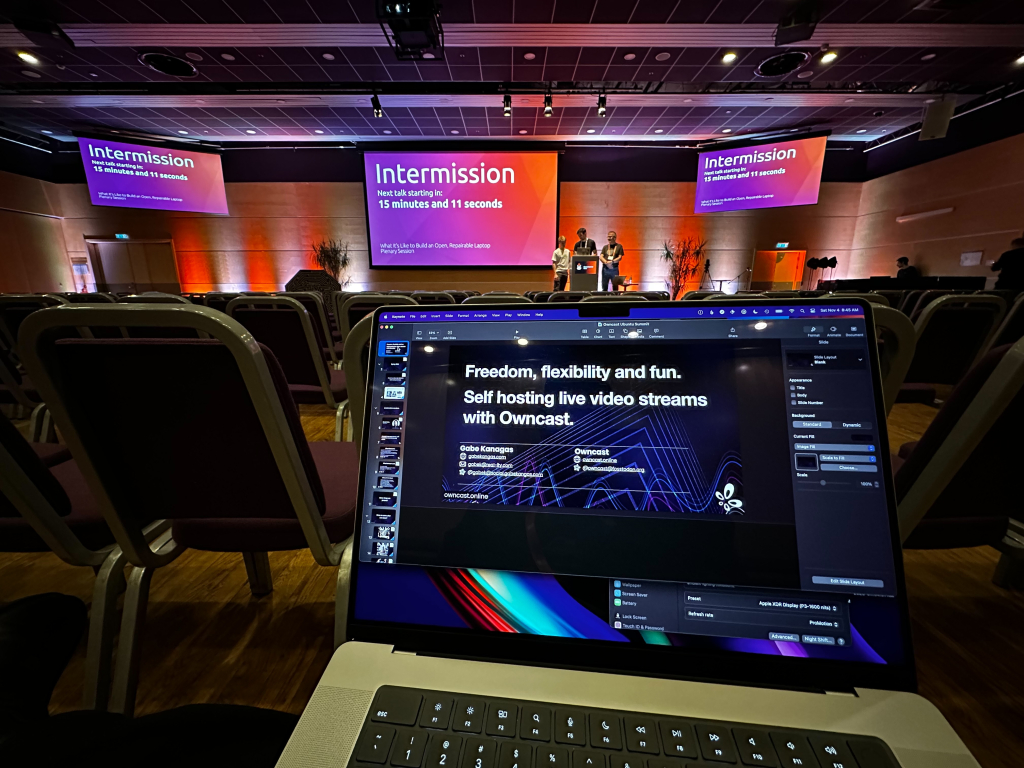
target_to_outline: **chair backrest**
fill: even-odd
[[[533,295],[529,297],[533,302],[537,303],[541,303],[546,302],[549,298],[554,292],[552,291],[540,291],[538,292],[533,292]]]
[[[1005,302],[999,297],[980,295],[946,295],[938,298],[926,307],[915,324],[917,339],[915,355],[906,377],[907,383],[956,384],[967,373],[1005,312]]]
[[[412,297],[417,303],[422,305],[437,304],[452,304],[456,303],[452,295],[446,292],[424,291],[414,291]]]
[[[349,418],[351,423],[353,438],[358,445],[362,445],[362,431],[366,397],[370,351],[369,345],[373,322],[372,315],[368,315],[353,326],[349,333],[343,364],[349,396]]]
[[[322,564],[337,564],[341,550],[330,545],[321,518],[325,508],[324,494],[285,376],[269,348],[257,343],[242,325],[229,316],[195,305],[146,305],[133,307],[74,307],[66,314],[52,309],[25,324],[26,366],[44,394],[58,429],[73,453],[111,530],[132,564],[158,566],[170,561],[181,549],[175,543],[153,552],[143,536],[147,522],[154,519],[205,518],[285,518],[297,516],[316,560]],[[146,327],[188,327],[208,334],[211,339],[91,339],[57,338],[63,327],[113,326],[130,328],[137,323]],[[144,431],[137,428],[141,412],[151,420]]]
[[[884,297],[872,292],[860,293],[862,292],[838,292],[818,297],[822,298],[842,300],[854,298],[862,299],[876,305],[889,306],[888,300]]]
[[[917,339],[915,329],[909,318],[898,310],[888,306],[872,305],[872,311],[878,342],[878,351],[884,403],[886,415],[892,409],[913,359]]]
[[[919,298],[925,291],[923,290],[906,290],[903,295],[902,301],[898,308],[905,314],[910,316],[914,309]]]
[[[581,291],[563,291],[559,292],[553,292],[548,298],[547,303],[568,302],[578,302],[583,300],[586,296],[590,295],[589,292]]]
[[[871,292],[875,294],[884,297],[890,306],[899,310],[906,292],[903,290],[879,290]]]
[[[416,301],[408,296],[397,294],[357,294],[348,297],[343,303],[339,320],[339,328],[344,342],[353,326],[367,315],[372,313],[377,307],[392,305],[417,305]]]
[[[765,299],[764,295],[760,293],[743,292],[730,295],[715,293],[703,296],[701,300],[709,301],[722,300],[726,299],[730,301],[756,300]],[[687,297],[683,300],[693,300]]]
[[[314,328],[314,333],[318,341],[326,351],[332,362],[337,363],[337,358],[334,348],[331,326],[320,292],[306,291],[304,292],[280,292],[273,295],[293,298],[301,304],[308,312]]]
[[[1024,294],[1018,294],[998,327],[986,345],[982,354],[985,354],[993,348],[1009,344],[1014,344],[1024,336]]]
[[[161,292],[146,292],[141,294],[135,294],[124,297],[119,300],[120,303],[138,303],[161,304],[190,304],[191,302],[183,296]]]
[[[712,291],[704,290],[694,290],[685,292],[681,298],[684,300],[701,300],[713,296],[723,296],[726,294],[722,291],[710,290]]]
[[[67,292],[59,294],[63,297],[70,303],[74,304],[91,303],[115,303],[119,300],[110,293],[98,292],[80,293]]]
[[[645,297],[631,293],[603,292],[586,296],[581,301],[586,302],[605,301],[603,302],[614,301],[648,301]]]
[[[32,410],[38,403],[31,399],[23,387],[23,378],[11,354],[7,349],[0,345],[0,383],[1,387],[0,394],[6,395],[1,402],[5,404],[16,404]]]
[[[482,295],[472,295],[463,300],[462,304],[492,304],[523,303],[534,303],[525,297],[517,294],[484,294]]]
[[[242,324],[259,343],[269,348],[274,354],[289,384],[318,386],[323,387],[328,404],[334,405],[330,389],[330,379],[321,339],[318,338],[309,312],[294,298],[282,296],[242,296],[230,301],[225,313]]]
[[[671,299],[669,292],[665,291],[639,291],[631,295],[641,295],[650,301],[667,301]]]
[[[1020,469],[1019,451],[1014,449],[1024,428],[1024,341],[991,350],[957,385],[908,458],[896,472],[894,480],[898,504],[901,536],[904,542],[923,518],[973,518],[981,524],[985,518],[1005,518],[1020,511],[1019,491],[1012,479]]]
[[[208,292],[205,297],[205,306],[223,312],[225,311],[229,302],[234,299],[242,295],[240,292]]]
[[[916,322],[926,307],[931,303],[939,298],[949,295],[954,295],[955,291],[934,289],[936,290],[925,290],[918,296],[914,306],[908,313],[912,322]]]
[[[17,355],[17,342],[20,326],[27,317],[34,312],[47,307],[71,303],[62,296],[54,294],[2,294],[0,298],[0,342],[11,352]]]

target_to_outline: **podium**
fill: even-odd
[[[599,259],[596,255],[573,254],[571,258],[569,288],[573,291],[596,291],[598,287]]]

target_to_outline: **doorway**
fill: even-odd
[[[141,293],[149,291],[180,293],[181,287],[177,269],[173,241],[169,239],[145,239],[141,240],[98,238],[85,238],[97,291],[113,293]]]
[[[755,251],[751,277],[750,290],[755,291],[780,290],[790,290],[799,289],[802,284],[806,251],[785,250],[773,251]]]

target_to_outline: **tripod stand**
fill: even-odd
[[[705,262],[703,274],[699,286],[699,290],[705,290],[705,282],[707,285],[707,289],[715,290],[714,282],[711,277],[710,272],[710,259],[706,259]]]

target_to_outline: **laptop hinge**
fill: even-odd
[[[828,695],[846,696],[853,697],[859,697],[855,690],[839,691],[825,690],[825,694]]]

